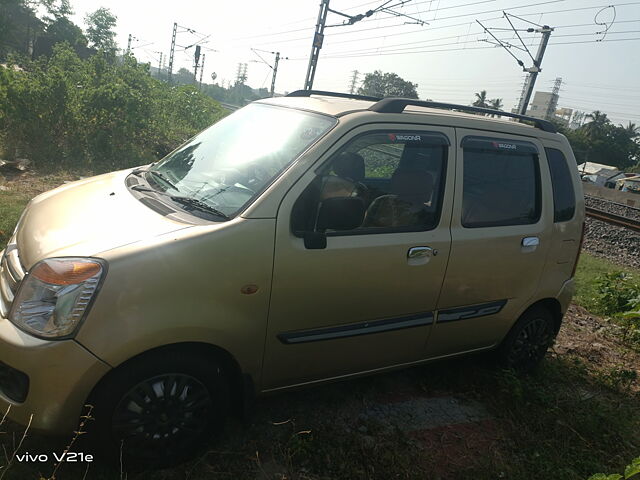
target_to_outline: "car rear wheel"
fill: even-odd
[[[499,352],[500,360],[506,367],[525,372],[532,371],[539,365],[555,338],[555,332],[552,312],[541,306],[537,306],[526,311],[514,325],[501,346]]]
[[[92,395],[94,425],[89,425],[89,431],[104,454],[113,458],[124,457],[130,464],[165,466],[182,462],[197,454],[211,436],[221,429],[229,408],[229,388],[223,370],[209,359],[193,357],[175,352],[161,356],[144,357],[115,371]]]

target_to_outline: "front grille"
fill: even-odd
[[[15,244],[9,244],[3,255],[0,265],[0,317],[7,318],[12,303],[20,283],[24,277],[25,273],[20,262],[17,249]]]

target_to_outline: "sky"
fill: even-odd
[[[525,31],[543,25],[554,26],[534,91],[551,91],[555,78],[562,77],[559,106],[589,112],[596,110],[604,111],[615,124],[640,123],[640,1],[616,0],[611,3],[595,0],[408,0],[331,0],[330,8],[349,15],[364,13],[385,3],[403,16],[381,11],[353,25],[341,25],[346,18],[329,12],[324,40],[313,87],[317,89],[348,92],[354,71],[359,71],[359,80],[372,71],[393,72],[417,85],[420,98],[468,105],[475,99],[474,93],[485,89],[489,98],[502,98],[505,111],[517,106],[525,75],[516,58],[531,67],[541,39],[540,33]],[[217,84],[234,82],[239,63],[247,63],[248,75],[247,84],[255,88],[270,87],[274,52],[289,58],[280,60],[276,82],[276,92],[283,93],[303,88],[320,0],[229,0],[168,2],[164,0],[71,0],[75,22],[84,27],[84,16],[100,7],[108,7],[117,17],[117,43],[125,49],[129,34],[133,36],[132,51],[138,60],[158,66],[161,51],[167,65],[174,21],[178,24],[174,72],[182,67],[193,70],[194,44],[200,41],[205,58],[203,82],[211,84],[214,71]],[[510,47],[505,48],[488,42],[494,40],[477,21]],[[509,20],[518,32],[513,32]]]

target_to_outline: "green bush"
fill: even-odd
[[[51,58],[41,57],[35,61],[23,61],[18,69],[16,59],[0,69],[0,145],[8,157],[27,157],[39,167],[67,168],[80,166],[96,171],[111,170],[150,162],[164,155],[196,133],[224,116],[224,111],[216,101],[199,93],[193,86],[172,86],[149,77],[147,65],[139,64],[130,55],[120,58],[101,52],[85,60],[80,59],[68,44],[57,44]]]
[[[624,312],[632,308],[631,302],[638,297],[640,297],[640,286],[631,274],[619,271],[608,273],[599,276],[596,283],[597,290],[596,305],[598,312],[607,315],[615,315]]]
[[[592,476],[587,480],[626,480],[640,478],[638,475],[640,475],[640,456],[639,458],[634,459],[631,464],[626,467],[623,475],[617,474],[606,475],[601,473]]]

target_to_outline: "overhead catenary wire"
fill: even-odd
[[[486,10],[481,12],[475,12],[439,18],[438,21],[471,16],[476,16],[505,11],[509,12],[519,9],[563,2],[569,0],[547,0],[542,2],[514,6],[503,9]],[[518,18],[530,16],[547,15],[557,13],[564,13],[591,10],[600,9],[609,5],[596,5],[540,12],[533,12],[518,14]],[[361,32],[376,30],[376,31],[398,27],[406,27],[406,25],[396,23],[389,25],[381,25],[374,27],[355,29],[337,32],[332,32],[328,39],[332,40],[334,36],[355,35]],[[265,44],[269,45],[304,41],[308,41],[308,36],[287,39],[269,40],[265,40]],[[416,30],[401,32],[395,32],[383,36],[387,37],[424,33],[424,29],[416,29]],[[455,24],[432,26],[428,27],[428,31],[459,26],[466,26],[470,22],[463,22]],[[613,4],[617,7],[623,6],[640,5],[640,1]],[[490,18],[481,18],[482,21],[500,20],[503,17],[492,17]],[[381,34],[374,37],[363,38],[358,40],[381,38]],[[346,43],[354,41],[353,39],[348,39],[341,42]],[[264,34],[260,36],[277,35],[278,33]],[[299,31],[306,30],[311,30],[311,27],[297,30]],[[390,19],[394,17],[388,17],[379,20]],[[621,23],[624,21],[618,21],[615,23]],[[595,24],[583,24],[586,26]],[[338,43],[338,41],[332,41],[332,43]],[[364,19],[362,23],[368,22]],[[557,28],[564,28],[561,25]]]
[[[397,55],[405,54],[426,53],[449,51],[465,51],[493,49],[496,47],[480,47],[453,48],[428,50],[424,50],[413,52],[386,52],[377,54],[375,53],[355,55],[327,55],[323,58],[350,58],[374,56]],[[565,42],[550,42],[550,44],[555,45],[580,44],[595,43],[598,41],[595,40],[585,40],[587,41]],[[601,41],[601,43],[628,41],[635,41],[640,40],[640,37],[633,37],[635,38],[621,39],[609,39]],[[450,42],[452,43],[437,45],[439,46],[458,45],[462,42]],[[303,60],[303,58],[293,58],[290,60]]]
[[[454,36],[441,37],[419,43],[431,43],[429,47],[422,46],[410,47],[396,49],[391,46],[377,48],[373,47],[346,51],[342,51],[337,55],[329,53],[324,58],[352,58],[362,56],[378,56],[398,54],[424,53],[431,51],[430,47],[438,47],[456,45],[476,44],[478,39],[432,44],[435,41],[461,37],[463,35],[452,35]],[[568,38],[595,35],[598,33],[588,33],[564,34],[557,35],[553,38]],[[610,34],[621,34],[640,33],[639,29],[619,32],[610,32]],[[298,58],[291,58],[291,60],[303,60],[303,56]],[[550,44],[564,44],[560,42],[551,41]],[[524,37],[525,41],[536,36]],[[479,47],[482,48],[492,49],[496,47]],[[509,39],[498,39],[504,41]],[[469,46],[464,49],[470,49]]]

